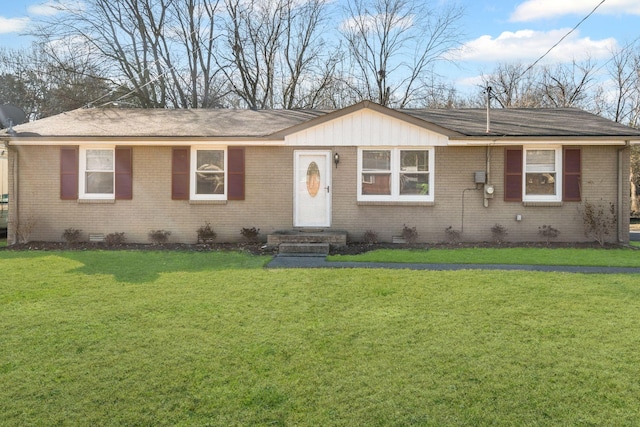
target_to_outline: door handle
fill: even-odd
[[[326,189],[327,193],[331,192],[330,191],[330,186],[327,186]]]

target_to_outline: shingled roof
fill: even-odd
[[[569,137],[629,139],[640,140],[640,131],[578,109],[566,108],[544,109],[492,109],[490,113],[490,132],[486,133],[486,109],[412,109],[392,110],[367,101],[341,110],[257,110],[207,109],[176,110],[160,109],[79,109],[14,127],[15,137],[44,138],[99,138],[103,137],[158,138],[183,138],[190,137],[213,138],[262,138],[279,137],[364,108],[370,108],[436,131],[441,130],[450,137],[457,139],[472,138],[482,139],[500,137],[526,138],[557,137]]]
[[[502,136],[519,137],[567,137],[571,136],[592,137],[636,137],[640,136],[640,131],[579,109],[571,108],[531,109],[516,108],[512,109],[490,109],[490,131],[486,132],[487,116],[486,109],[426,110],[400,110],[402,112],[470,137]]]

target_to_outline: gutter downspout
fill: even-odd
[[[486,173],[485,192],[485,196],[483,202],[483,206],[486,208],[490,207],[489,206],[489,200],[486,193],[486,186],[490,184],[491,182],[491,169],[490,165],[491,161],[491,144],[489,144],[486,148]]]
[[[11,159],[11,175],[12,179],[11,192],[9,198],[9,207],[7,237],[7,241],[8,245],[19,243],[17,240],[18,233],[17,232],[17,228],[19,224],[18,193],[19,186],[18,179],[18,152],[14,147],[10,147],[7,143],[8,152]]]

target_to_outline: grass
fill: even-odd
[[[35,253],[4,251],[0,253],[0,338],[0,425],[108,425],[199,426],[260,425],[341,426],[364,425],[635,425],[639,424],[640,364],[637,330],[640,321],[640,287],[637,276],[473,271],[445,272],[348,269],[332,270],[262,270],[267,258],[231,253],[133,252],[92,251]]]
[[[332,261],[414,263],[481,264],[514,264],[547,265],[609,266],[614,267],[640,267],[640,252],[629,249],[610,249],[606,250],[598,249],[504,248],[461,248],[454,249],[405,250],[397,249],[380,249],[357,255],[335,255],[327,258]]]

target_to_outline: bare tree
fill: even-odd
[[[40,26],[39,35],[44,39],[54,43],[66,39],[80,39],[90,48],[94,60],[112,79],[128,89],[135,103],[143,107],[197,107],[210,105],[217,70],[212,65],[213,44],[216,38],[214,20],[217,2],[193,0],[89,0],[83,3],[84,7],[78,8],[76,3],[53,0],[60,13]]]
[[[286,13],[286,0],[267,1],[249,0],[224,0],[228,17],[224,28],[226,41],[228,48],[221,58],[226,62],[222,64],[223,70],[235,93],[251,108],[271,108],[274,104],[274,84],[277,56],[281,48],[281,39],[285,30],[283,17]]]
[[[317,105],[324,92],[330,89],[335,76],[338,63],[343,59],[339,48],[332,50],[328,41],[321,36],[327,29],[327,24],[329,17],[326,6],[326,0],[308,0],[304,2],[293,2],[289,0],[286,10],[286,30],[284,34],[281,73],[281,86],[282,107],[286,109],[299,108],[313,108]]]
[[[640,41],[628,44],[620,49],[613,52],[608,69],[611,80],[607,87],[601,87],[599,95],[596,99],[597,110],[603,115],[617,122],[637,128],[640,123]]]
[[[492,87],[492,99],[496,100],[502,108],[529,107],[539,107],[543,104],[542,95],[538,85],[539,75],[536,70],[527,70],[523,64],[518,63],[514,64],[498,64],[494,71],[487,75],[482,75],[483,88]],[[478,103],[484,105],[484,96],[482,96],[482,101]]]
[[[81,107],[91,100],[108,93],[113,86],[88,59],[84,51],[73,46],[59,44],[54,47],[47,45],[33,44],[30,48],[19,50],[0,50],[0,98],[0,103],[10,103],[22,108],[30,119],[38,119]]]
[[[595,112],[620,123],[636,128],[640,127],[640,40],[636,40],[627,44],[618,50],[613,52],[608,68],[610,80],[600,85],[594,98]],[[631,149],[631,165],[629,178],[631,190],[631,214],[640,215],[640,199],[637,192],[640,187],[640,147],[634,146]]]
[[[464,9],[453,5],[444,6],[440,9],[431,8],[429,3],[409,0],[349,0],[345,7],[347,18],[342,27],[342,32],[347,45],[354,80],[348,82],[352,90],[362,99],[370,99],[382,105],[404,107],[412,103],[423,87],[423,78],[432,71],[432,65],[443,59],[446,52],[458,46],[461,36],[461,31],[458,25]]]
[[[569,64],[559,64],[554,67],[544,67],[542,73],[541,84],[544,94],[543,105],[553,107],[579,107],[585,104],[590,95],[588,92],[593,78],[595,66],[590,60],[579,63],[574,60]]]
[[[329,89],[339,58],[339,51],[331,52],[322,37],[328,20],[325,0],[225,0],[227,16],[223,29],[226,45],[221,54],[219,64],[234,92],[249,108],[307,108],[314,107],[324,92]]]
[[[568,107],[583,107],[593,94],[590,92],[594,71],[594,65],[589,61],[581,63],[574,61],[569,64],[559,64],[552,66],[526,68],[521,64],[499,64],[490,74],[482,76],[482,90],[489,86],[493,89],[492,96],[499,104],[503,108]]]

